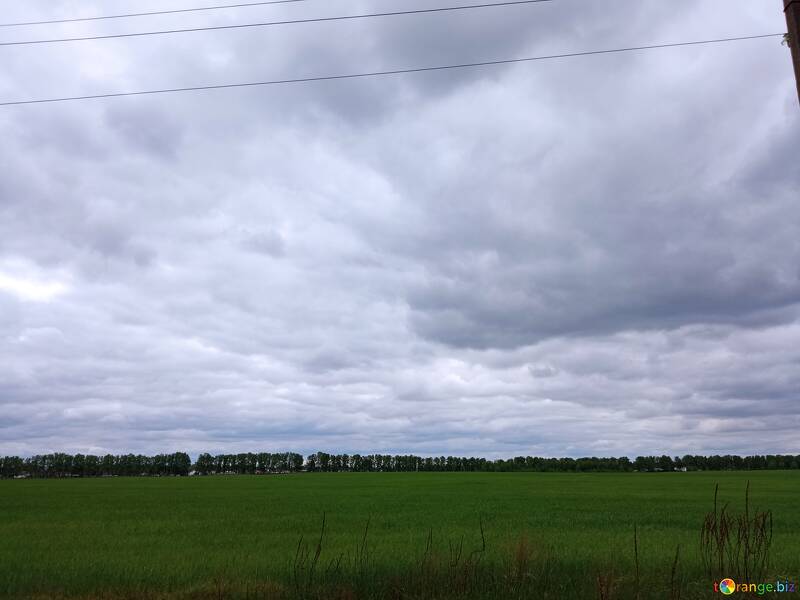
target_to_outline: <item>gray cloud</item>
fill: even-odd
[[[0,444],[0,453],[284,449],[476,454],[489,456],[725,452],[798,452],[800,345],[800,171],[792,157],[800,125],[787,49],[769,40],[396,77],[0,109]],[[627,1],[576,8],[569,2],[443,15],[52,46],[4,48],[0,96],[10,99],[331,74],[782,31],[780,8],[741,1],[720,21],[710,0],[677,11],[666,3]],[[10,38],[214,24],[376,10],[365,0],[344,7],[290,6],[6,32]],[[4,21],[74,14],[69,2],[28,3],[7,9]],[[81,5],[86,15],[105,11],[101,2]],[[428,5],[392,3],[379,10]]]

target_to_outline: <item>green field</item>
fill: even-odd
[[[683,597],[713,597],[710,578],[700,570],[699,535],[704,514],[713,508],[714,485],[719,482],[721,503],[730,501],[733,510],[743,509],[746,481],[751,481],[751,507],[770,508],[775,517],[769,576],[800,580],[800,477],[797,472],[776,472],[575,474],[521,473],[354,473],[188,478],[124,478],[0,481],[0,595],[15,597],[265,597],[296,586],[295,576],[307,577],[297,553],[301,535],[312,561],[325,513],[326,529],[314,581],[322,582],[324,573],[341,588],[365,589],[364,579],[372,576],[371,589],[380,589],[377,579],[393,579],[401,589],[410,572],[421,573],[427,560],[444,571],[458,563],[456,547],[464,537],[460,561],[482,546],[480,526],[483,522],[486,546],[480,560],[482,577],[491,571],[507,579],[522,565],[541,597],[598,597],[598,575],[611,581],[615,597],[628,597],[634,576],[633,528],[637,525],[640,577],[648,583],[642,597],[669,597],[670,581],[679,580]],[[670,573],[678,544],[681,548],[675,577]],[[367,545],[363,539],[368,518]]]

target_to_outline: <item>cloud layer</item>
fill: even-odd
[[[0,109],[0,453],[278,450],[385,451],[486,456],[731,452],[800,452],[800,171],[795,157],[800,121],[788,50],[773,39],[406,76]],[[536,5],[423,16],[83,43],[1,48],[0,96],[3,100],[355,72],[784,31],[780,6],[741,1],[719,18],[717,2],[702,0],[677,11],[669,3],[627,0],[580,5],[563,0]],[[332,15],[431,6],[423,2],[306,3],[155,18],[5,30],[6,40]],[[35,1],[5,10],[5,22],[74,15],[72,3]],[[104,14],[104,2],[82,2],[79,15]],[[148,1],[135,9],[164,8]]]

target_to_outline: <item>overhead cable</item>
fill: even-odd
[[[200,27],[125,33],[117,34],[41,39],[0,42],[0,46],[15,46],[89,41],[175,34],[262,27],[291,25],[365,19],[380,18],[470,10],[519,5],[528,5],[555,1],[553,0],[510,0],[501,2],[474,4],[388,12],[286,20]]]
[[[345,74],[280,79],[238,83],[204,85],[123,92],[115,92],[99,94],[21,100],[0,102],[0,106],[25,105],[133,96],[249,87],[294,84],[340,80],[386,76],[415,73],[497,66],[510,64],[629,52],[668,48],[727,43],[775,37],[782,37],[784,33],[765,34],[658,44],[537,56],[465,63]]]
[[[9,27],[28,26],[52,24],[59,24],[116,19],[184,13],[239,8],[281,4],[288,4],[309,1],[307,0],[270,0],[266,1],[241,3],[200,7],[144,12],[107,15],[88,17],[80,17],[46,20],[5,23],[0,23],[0,27]]]

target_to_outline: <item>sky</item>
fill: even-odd
[[[474,455],[489,457],[728,453],[800,453],[800,113],[788,48],[777,38],[364,79],[0,108],[0,454],[297,451]],[[362,72],[545,55],[786,31],[780,0],[694,0],[557,0],[537,4],[434,14],[71,43],[0,47],[0,101]],[[4,41],[206,26],[466,4],[465,0],[309,0],[291,4],[57,25],[0,28]],[[208,5],[199,1],[2,1],[3,23]]]

